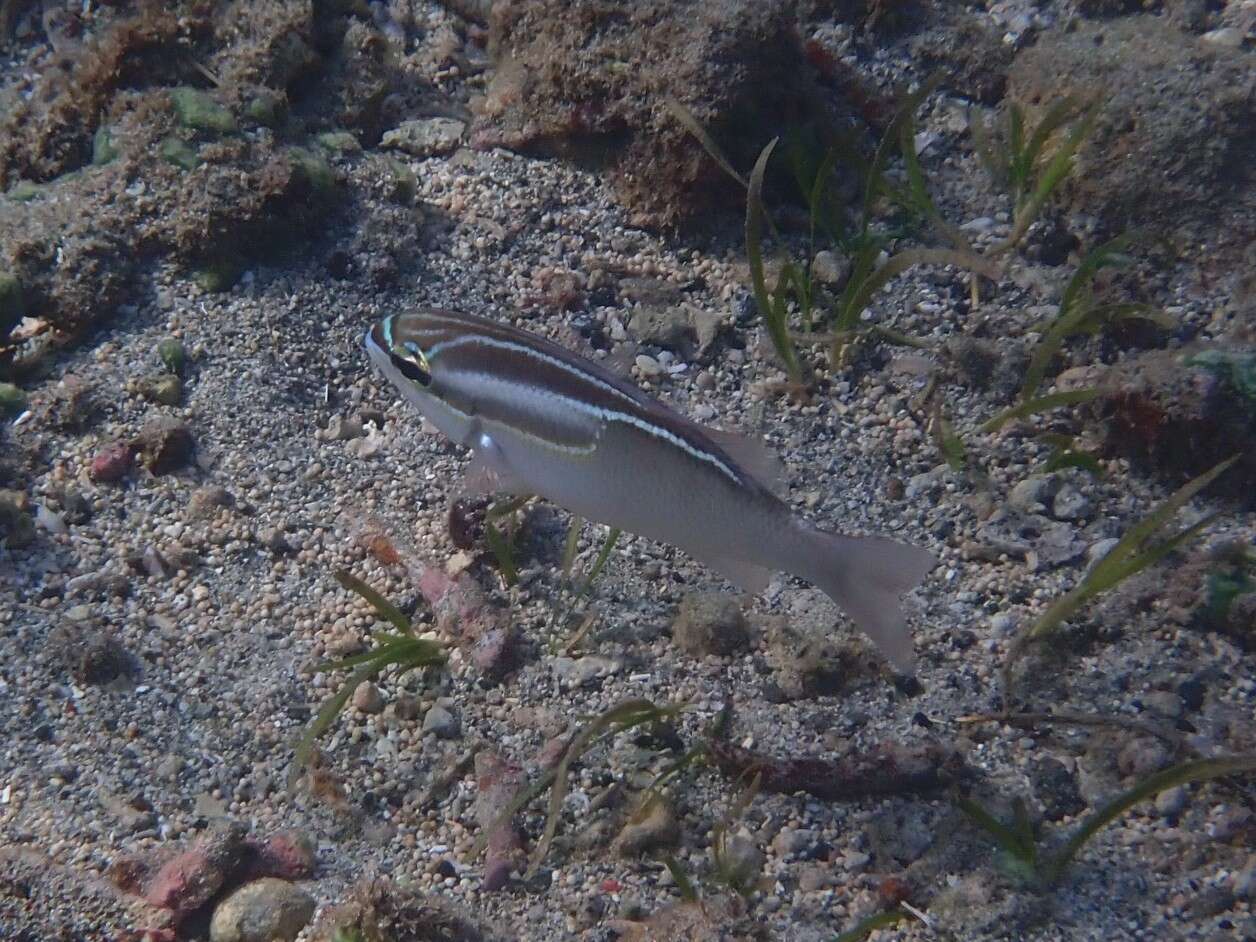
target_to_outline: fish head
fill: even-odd
[[[371,326],[365,337],[365,345],[371,358],[377,369],[411,400],[417,403],[433,396],[431,366],[424,350],[415,340],[406,338],[398,329],[397,316],[392,314]]]
[[[396,387],[403,397],[418,409],[433,425],[458,442],[465,443],[473,424],[472,417],[447,402],[440,376],[434,373],[434,356],[430,358],[423,344],[422,319],[417,315],[389,315],[371,326],[363,341],[375,368]]]

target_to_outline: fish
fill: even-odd
[[[764,591],[773,572],[783,571],[817,586],[869,636],[901,673],[913,670],[913,645],[899,600],[935,567],[936,557],[921,547],[878,536],[850,536],[821,529],[797,515],[778,494],[781,464],[763,442],[741,434],[700,426],[597,363],[539,335],[488,318],[438,309],[422,309],[388,316],[370,326],[364,339],[371,363],[438,431],[473,453],[462,493],[537,495],[583,518],[677,547],[752,596]]]

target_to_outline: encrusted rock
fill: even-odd
[[[205,519],[213,516],[219,508],[231,508],[235,502],[233,495],[224,487],[220,485],[206,485],[195,490],[188,501],[187,514],[191,519]]]
[[[1073,94],[1088,98],[1101,90],[1104,100],[1092,133],[1080,151],[1077,169],[1060,189],[1065,197],[1114,233],[1140,229],[1168,235],[1216,251],[1217,242],[1241,242],[1241,226],[1235,224],[1256,206],[1256,179],[1249,173],[1235,174],[1234,167],[1251,167],[1256,153],[1251,127],[1256,117],[1256,74],[1251,53],[1204,42],[1157,16],[1141,14],[1099,23],[1069,21],[1047,32],[1017,55],[1009,77],[1008,97],[1028,111],[1031,127],[1054,104]],[[1155,121],[1131,121],[1128,116],[1155,113]]]
[[[1032,559],[1039,567],[1053,568],[1070,563],[1082,556],[1086,549],[1086,544],[1069,524],[1055,521],[1037,514],[1027,514],[1006,506],[997,512],[978,529],[977,536],[980,541],[994,551],[1018,558]]]
[[[686,653],[697,656],[706,654],[729,655],[748,648],[750,639],[749,628],[739,598],[730,594],[714,592],[692,592],[685,595],[672,625],[672,639]]]
[[[181,469],[191,461],[195,446],[194,440],[190,430],[185,423],[165,415],[147,422],[129,446],[137,453],[142,464],[154,475],[162,475]]]
[[[628,324],[629,329],[641,343],[653,345],[684,354],[691,350],[696,338],[685,307],[675,306],[651,306],[638,307],[633,313]]]
[[[798,626],[784,618],[773,618],[768,623],[766,634],[767,656],[773,668],[773,679],[781,694],[789,700],[836,695],[853,689],[877,676],[879,672],[876,656],[863,639],[846,633],[835,633],[831,628],[818,625]]]
[[[381,146],[398,150],[415,157],[423,158],[451,153],[460,144],[466,127],[464,122],[456,119],[441,117],[434,117],[405,121],[383,134]]]

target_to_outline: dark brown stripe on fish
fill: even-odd
[[[761,485],[742,469],[694,423],[664,407],[631,384],[598,365],[542,337],[479,317],[433,311],[398,316],[393,325],[394,343],[415,342],[426,353],[433,372],[433,391],[459,410],[503,423],[562,449],[591,447],[586,425],[564,418],[563,409],[602,421],[621,421],[677,446],[696,459],[715,467],[737,484],[760,490]]]

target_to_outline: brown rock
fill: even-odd
[[[766,635],[768,661],[773,666],[773,680],[786,699],[800,699],[841,694],[871,681],[880,674],[876,655],[861,637],[816,626],[795,626],[785,618],[774,618],[768,624]]]
[[[1070,95],[1102,95],[1104,104],[1091,137],[1081,150],[1078,167],[1062,189],[1067,200],[1079,210],[1095,215],[1110,233],[1149,230],[1194,245],[1207,246],[1213,264],[1218,241],[1241,248],[1249,231],[1242,222],[1256,209],[1256,137],[1249,132],[1256,118],[1256,70],[1252,53],[1205,42],[1155,15],[1140,15],[1099,23],[1071,22],[1047,33],[1017,55],[1009,77],[1008,96],[1026,108],[1035,124],[1046,108]],[[1131,120],[1131,116],[1153,114],[1155,120]]]
[[[714,592],[692,592],[685,595],[672,626],[672,640],[685,652],[692,655],[718,654],[729,655],[748,648],[750,639],[749,628],[738,597],[730,594]]]
[[[195,448],[194,439],[186,424],[165,415],[148,422],[129,445],[139,456],[140,461],[149,472],[155,475],[167,474],[180,469],[190,462]]]
[[[501,146],[517,149],[544,147],[609,161],[612,184],[638,220],[665,224],[711,204],[723,194],[735,192],[687,129],[664,109],[664,96],[675,97],[688,106],[701,124],[718,129],[754,128],[754,135],[722,141],[736,166],[749,167],[770,133],[771,115],[795,115],[808,106],[807,71],[797,67],[802,58],[791,4],[777,0],[727,0],[714,4],[692,0],[645,0],[627,5],[610,0],[534,0],[527,3],[494,3],[489,14],[489,49],[498,65],[471,133],[472,146],[483,149]]]
[[[1106,448],[1165,475],[1176,485],[1235,454],[1242,454],[1240,462],[1216,482],[1219,489],[1238,496],[1250,495],[1250,483],[1256,475],[1256,398],[1252,385],[1256,370],[1256,349],[1227,344],[1218,344],[1185,351],[1156,351],[1129,358],[1100,377],[1108,393],[1094,404],[1094,409],[1106,423]]]
[[[612,850],[620,856],[633,857],[676,846],[679,842],[681,830],[670,805],[661,797],[655,797],[634,813],[614,840]]]

